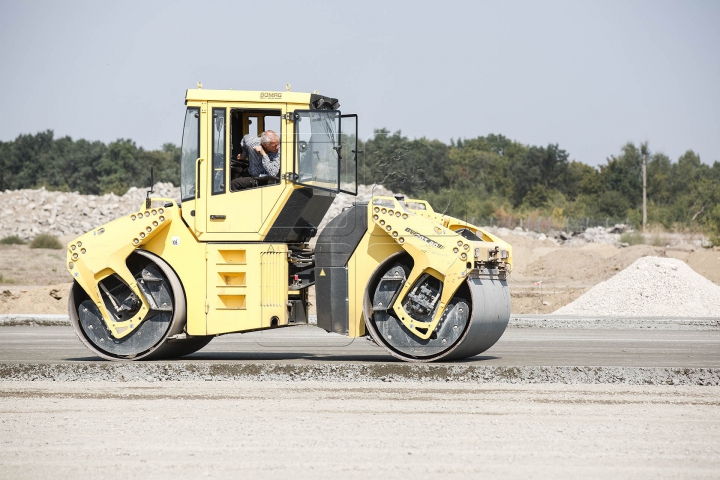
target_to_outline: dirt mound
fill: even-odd
[[[7,285],[14,288],[24,285],[30,286],[50,285],[67,282],[70,278],[66,265],[66,253],[64,249],[59,250],[51,249],[32,249],[27,245],[0,245],[0,285]]]
[[[550,279],[563,284],[571,283],[575,286],[592,286],[626,268],[640,257],[651,256],[665,256],[664,250],[646,245],[638,245],[622,249],[606,244],[590,243],[579,246],[556,248],[547,251],[540,257],[526,267],[522,274],[528,277],[534,277],[547,283]]]
[[[568,305],[556,310],[555,314],[578,315],[606,315],[662,317],[720,317],[720,286],[716,285],[693,270],[683,261],[676,259],[649,256],[638,259],[630,266],[608,280],[599,284]]]
[[[68,294],[72,283],[64,283],[40,288],[24,287],[11,289],[4,287],[0,295],[0,314],[67,314]]]

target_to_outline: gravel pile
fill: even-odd
[[[484,227],[491,231],[496,232],[501,238],[509,233],[543,241],[548,239],[558,245],[562,245],[577,246],[589,243],[602,243],[620,246],[621,233],[630,228],[625,225],[617,225],[611,228],[607,229],[603,227],[592,227],[587,229],[583,232],[577,232],[551,231],[547,233],[537,232],[521,227],[516,227],[512,230],[505,228],[492,228]]]
[[[133,187],[120,197],[112,193],[100,196],[90,195],[82,195],[77,192],[66,192],[48,191],[44,187],[36,190],[26,189],[0,192],[0,229],[3,237],[14,235],[26,240],[31,240],[38,234],[47,233],[57,236],[78,236],[98,226],[136,211],[146,198],[146,189]],[[319,231],[344,208],[350,206],[354,202],[367,202],[372,195],[394,195],[383,186],[371,186],[359,185],[357,198],[346,194],[338,195],[320,226]],[[156,183],[152,197],[172,198],[179,202],[180,189],[169,183]]]
[[[597,285],[571,303],[553,312],[562,315],[613,315],[631,317],[720,317],[720,287],[697,273],[684,262],[673,258],[643,257],[608,280]]]
[[[131,187],[122,197],[112,193],[100,196],[90,195],[82,195],[77,192],[66,192],[48,191],[43,188],[36,190],[26,189],[0,192],[0,229],[3,237],[15,235],[27,241],[42,233],[47,233],[57,236],[73,235],[78,236],[102,224],[136,211],[146,198],[146,189]],[[175,187],[170,183],[156,183],[152,197],[172,198],[179,201],[180,193],[179,187]]]

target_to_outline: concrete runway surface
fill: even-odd
[[[478,356],[456,363],[495,366],[571,366],[720,368],[720,331],[662,330],[636,330],[528,329],[507,329],[495,346]],[[329,334],[314,326],[299,326],[242,334],[233,334],[215,338],[210,344],[198,352],[178,360],[187,363],[220,362],[307,363],[331,362],[372,363],[383,362],[398,363],[395,359],[378,346],[364,338],[350,339],[334,334]],[[56,363],[105,362],[85,348],[70,327],[13,326],[0,328],[0,363]]]
[[[225,478],[400,478],[520,478],[717,478],[720,471],[720,387],[585,385],[524,385],[420,383],[235,382],[189,382],[125,383],[95,382],[0,382],[0,478],[108,479],[147,478],[167,479]]]
[[[399,362],[365,339],[351,340],[307,326],[220,337],[198,353],[179,360],[156,362],[104,362],[84,348],[70,327],[13,326],[0,329],[0,478],[116,479],[137,478],[179,479],[212,478],[476,478],[481,475],[510,478],[718,478],[720,467],[720,331],[658,330],[508,329],[497,344],[481,356],[451,364],[416,365]]]

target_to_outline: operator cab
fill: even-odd
[[[182,217],[198,238],[210,241],[307,241],[313,234],[338,192],[357,195],[357,115],[341,115],[338,100],[318,95],[289,92],[254,92],[199,90],[188,90],[186,98],[187,109],[183,137],[181,164]],[[249,134],[255,137],[268,130],[273,130],[279,138],[279,170],[276,175],[253,177],[249,188],[231,189],[233,180],[249,176],[249,162],[238,158],[243,137]],[[239,182],[235,184],[244,186],[249,182]]]

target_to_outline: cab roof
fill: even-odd
[[[199,88],[197,89],[188,89],[186,93],[186,102],[191,101],[214,101],[237,102],[287,103],[309,105],[311,101],[312,94],[307,93],[284,91],[280,92],[268,91],[217,90],[212,90]]]

